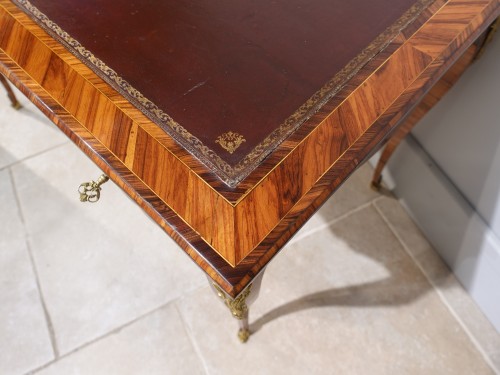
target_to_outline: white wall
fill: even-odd
[[[447,95],[417,126],[413,133],[394,155],[383,178],[394,183],[394,191],[408,209],[429,239],[500,333],[500,37],[496,37],[482,58],[473,65]]]
[[[500,40],[497,36],[487,50],[483,58],[474,63],[453,89],[433,111],[412,132],[431,157],[444,171],[488,223],[497,235],[500,236]]]

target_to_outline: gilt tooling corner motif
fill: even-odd
[[[217,138],[216,143],[221,144],[219,145],[231,154],[233,154],[243,142],[247,142],[246,141],[243,136],[237,133],[230,131],[223,134]]]

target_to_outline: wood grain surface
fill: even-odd
[[[415,109],[411,111],[397,128],[386,144],[375,168],[371,184],[376,189],[381,188],[382,171],[396,149],[402,141],[418,123],[445,95],[453,86],[474,61],[481,48],[482,40],[478,40],[468,48],[466,52],[459,59],[445,74],[424,97]]]
[[[26,95],[116,183],[123,189],[185,250],[202,269],[230,295],[235,296],[251,281],[315,211],[365,159],[378,149],[406,115],[500,13],[500,2],[496,0],[438,0],[422,13],[414,23],[400,33],[386,48],[359,71],[338,94],[327,103],[295,133],[287,139],[244,180],[232,189],[224,184],[209,170],[141,112],[44,31],[8,0],[0,0],[0,71]]]

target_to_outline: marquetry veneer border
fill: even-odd
[[[499,1],[450,1],[433,16],[423,27],[405,32],[380,56],[380,60],[371,62],[371,68],[377,69],[381,60],[387,64],[391,61],[390,55],[404,50],[422,56],[429,56],[431,60],[424,59],[426,65],[398,98],[373,124],[365,124],[353,147],[346,148],[339,159],[325,169],[326,173],[320,174],[318,179],[297,195],[289,210],[284,212],[278,224],[270,229],[245,256],[240,252],[241,262],[236,266],[231,266],[211,248],[207,241],[188,225],[172,210],[139,178],[128,171],[126,157],[122,160],[109,150],[111,145],[104,146],[56,101],[52,96],[21,69],[5,54],[1,54],[0,69],[19,87],[81,148],[149,213],[223,289],[234,296],[257,274],[300,226],[328,196],[355,168],[375,145],[379,144],[401,117],[459,55],[499,13]],[[82,69],[81,74],[122,109],[136,124],[147,127],[148,123],[142,123],[142,113],[136,114],[133,108],[127,108],[127,102],[100,80]],[[235,205],[219,196],[231,208],[237,209],[261,184],[256,184],[253,189],[245,192],[240,201]],[[358,77],[345,88],[353,93],[364,80]],[[195,175],[194,170],[201,167],[194,161],[183,164]],[[293,147],[286,156],[292,160],[298,147]],[[332,113],[318,113],[318,121]],[[271,175],[272,171],[260,179],[262,184]],[[64,54],[64,49],[54,44],[55,49],[60,48],[57,54]],[[317,132],[328,120],[313,128]],[[116,120],[120,122],[124,119],[118,114]],[[181,157],[190,158],[179,150]],[[77,68],[79,61],[71,61]],[[336,109],[336,105],[324,108]],[[152,129],[155,136],[162,137]],[[1,0],[0,7],[7,3]],[[169,139],[161,139],[167,144]],[[52,43],[48,39],[43,42]],[[313,134],[312,130],[307,138]]]
[[[14,60],[23,61],[24,67],[55,99],[81,122],[87,126],[89,131],[163,200],[216,251],[233,266],[237,264],[257,245],[263,234],[271,229],[283,215],[282,201],[278,198],[278,212],[273,213],[268,206],[264,216],[268,222],[263,230],[248,233],[249,243],[236,243],[236,239],[243,238],[236,233],[249,222],[242,217],[242,209],[237,210],[235,199],[239,199],[238,205],[245,201],[244,211],[256,212],[261,202],[255,201],[253,205],[248,203],[244,192],[230,201],[209,184],[217,180],[205,167],[179,146],[157,126],[149,121],[143,114],[124,99],[45,32],[20,10],[9,2],[3,0],[0,2],[15,19],[16,24],[11,27],[19,29],[9,34],[14,36],[14,45],[7,40],[6,52],[12,54]],[[26,46],[20,46],[16,44],[19,39]],[[269,222],[270,217],[274,219],[275,223]],[[165,183],[166,179],[174,183]],[[28,31],[32,34],[23,36]],[[39,68],[45,64],[45,69]],[[22,29],[17,23],[22,24]]]

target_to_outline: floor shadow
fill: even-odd
[[[250,324],[252,332],[256,332],[263,328],[263,326],[279,318],[302,311],[311,309],[338,306],[336,307],[358,307],[393,306],[406,304],[415,300],[431,289],[430,286],[426,288],[413,289],[409,292],[396,286],[398,285],[388,286],[388,281],[395,281],[390,278],[380,281],[369,283],[361,284],[343,288],[334,288],[307,295],[280,306],[266,313]],[[382,288],[384,293],[379,292]]]
[[[413,260],[406,252],[401,245],[394,253],[394,260],[386,250],[376,249],[379,244],[370,241],[365,227],[356,226],[357,230],[337,230],[336,223],[329,228],[336,237],[346,243],[353,252],[371,259],[384,266],[389,276],[375,281],[324,290],[303,296],[268,311],[251,323],[252,333],[260,330],[267,324],[282,317],[302,311],[312,309],[330,307],[361,307],[394,306],[404,305],[416,300],[434,289]],[[450,271],[445,267],[442,271],[441,280],[445,280]],[[388,189],[381,189],[381,195],[392,196]],[[379,225],[387,227],[381,216]],[[332,261],[335,261],[335,255],[332,254]],[[307,277],[304,273],[305,282],[307,282]],[[330,251],[335,252],[333,246]],[[329,246],[326,242],[324,246]]]

